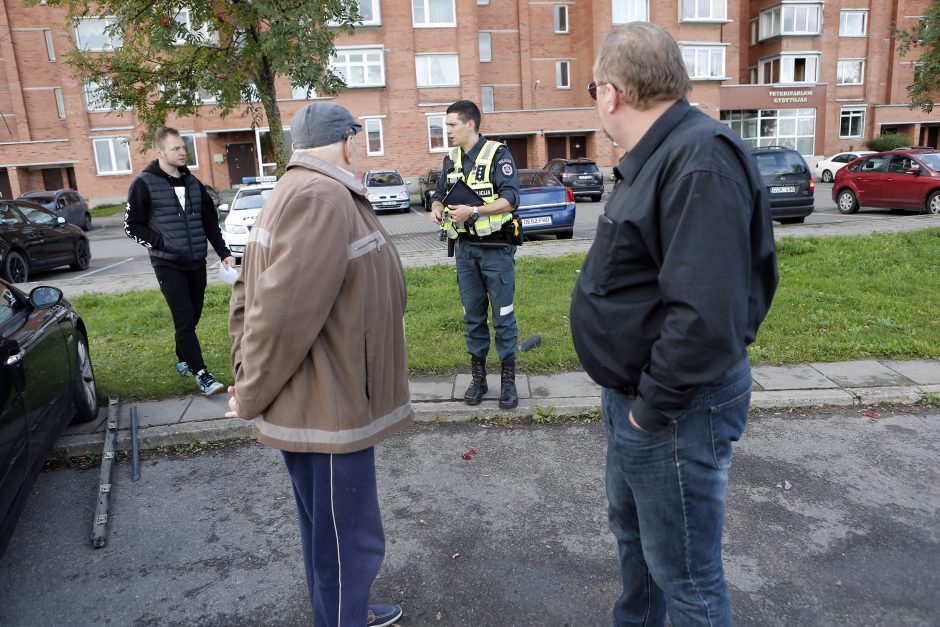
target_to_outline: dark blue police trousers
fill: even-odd
[[[347,454],[298,453],[282,451],[292,482],[296,501],[307,583],[312,606],[312,623],[315,627],[366,626],[371,588],[384,558],[385,540],[377,493],[374,448],[364,450]]]
[[[490,345],[490,336],[488,324],[488,309],[492,308],[492,314],[496,348],[501,361],[515,357],[518,332],[514,308],[515,268],[514,256],[516,245],[494,246],[478,246],[461,239],[456,246],[456,262],[458,287],[464,311],[465,337],[468,352],[473,356],[486,358]]]

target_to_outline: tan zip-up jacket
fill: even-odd
[[[412,421],[404,328],[406,296],[403,270],[398,256],[365,196],[365,188],[347,172],[316,157],[295,153],[251,230],[241,273],[232,292],[229,323],[238,415],[254,421],[254,434],[261,443],[280,449],[297,452],[347,453],[365,449],[406,427]]]

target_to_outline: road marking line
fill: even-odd
[[[75,278],[83,278],[97,273],[117,266],[127,262],[136,259],[134,258],[129,258],[124,260],[96,270],[84,274]]]

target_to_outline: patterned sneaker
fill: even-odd
[[[185,361],[182,361],[177,364],[176,368],[178,373],[182,376],[195,376]]]
[[[218,382],[208,370],[204,369],[198,372],[195,377],[197,385],[203,395],[208,397],[223,391],[225,386]]]
[[[368,618],[367,627],[386,627],[393,624],[401,618],[403,611],[401,607],[397,605],[387,604],[370,604],[368,614]]]

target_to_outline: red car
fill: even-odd
[[[878,153],[859,158],[837,172],[832,186],[832,196],[841,214],[856,213],[860,207],[870,207],[911,210],[940,214],[940,151],[930,148],[910,148]]]

